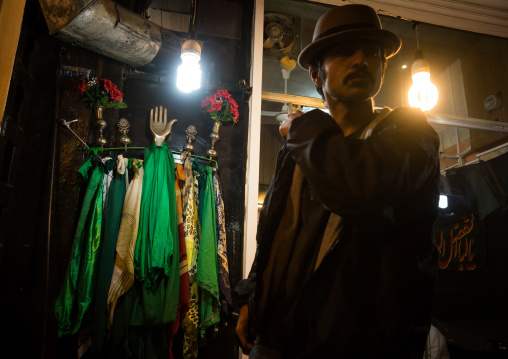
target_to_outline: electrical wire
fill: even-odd
[[[51,163],[50,182],[48,206],[47,229],[46,254],[45,279],[44,287],[43,318],[42,338],[41,359],[45,358],[47,331],[48,305],[49,280],[50,272],[50,261],[51,239],[52,204],[53,195],[54,177],[56,158],[57,130],[57,120],[59,116],[59,108],[60,104],[59,99],[60,93],[59,88],[60,72],[63,61],[62,57],[63,52],[67,51],[66,48],[61,48],[59,54],[59,61],[55,78],[55,119],[53,123],[53,140],[51,152]]]

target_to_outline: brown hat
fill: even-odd
[[[298,58],[299,65],[305,69],[308,69],[313,58],[317,53],[333,44],[347,40],[356,39],[364,39],[375,40],[381,42],[384,48],[387,59],[397,53],[401,46],[401,39],[395,34],[389,31],[382,29],[380,20],[374,9],[366,5],[354,4],[335,7],[320,17],[316,24],[313,36],[313,42],[311,43],[302,50]]]

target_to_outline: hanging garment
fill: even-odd
[[[229,314],[229,309],[232,308],[232,298],[230,284],[227,251],[227,246],[225,224],[224,205],[222,197],[222,191],[221,186],[216,169],[214,168],[212,172],[213,176],[214,194],[216,210],[216,218],[217,240],[218,245],[217,249],[218,253],[218,262],[219,286],[221,297],[221,311],[227,315]]]
[[[206,185],[206,172],[204,167],[197,161],[193,161],[192,164],[193,169],[194,169],[197,180],[197,185],[199,185],[195,188],[196,194],[196,200],[198,207],[198,215],[199,221],[201,221],[203,208]]]
[[[173,249],[178,246],[178,237],[176,213],[176,197],[175,190],[174,159],[165,142],[159,148],[153,143],[145,151],[145,171],[142,194],[138,238],[134,253],[135,277],[145,285],[148,289],[155,290],[157,285],[157,280],[162,274],[170,278]]]
[[[109,190],[113,177],[113,170],[116,164],[116,160],[111,158],[112,157],[107,157],[102,159],[104,166],[103,189],[103,213],[105,214],[107,210],[107,209]]]
[[[219,293],[218,274],[216,224],[215,215],[215,205],[213,187],[212,170],[210,166],[205,169],[206,179],[206,183],[205,192],[203,198],[201,220],[201,225],[202,229],[198,256],[197,277],[197,282],[201,289],[200,314],[201,323],[200,332],[200,346],[206,342],[206,332],[208,328],[218,323],[220,319],[220,308]]]
[[[181,164],[176,164],[175,172],[176,176],[175,188],[176,192],[177,215],[179,248],[180,254],[180,271],[179,302],[177,316],[176,320],[168,325],[169,349],[169,358],[173,359],[173,352],[172,347],[173,341],[188,311],[189,307],[190,294],[189,283],[188,262],[185,239],[183,217],[181,189],[180,183],[184,183],[185,179],[185,175],[183,167]]]
[[[134,271],[133,254],[136,243],[138,230],[140,207],[142,191],[142,186],[144,174],[144,167],[138,168],[139,161],[136,160],[131,163],[134,175],[126,193],[122,211],[122,214],[116,246],[116,251],[115,262],[109,290],[107,302],[108,322],[108,326],[111,327],[114,312],[118,298],[129,290],[134,282]]]
[[[87,187],[71,251],[70,259],[65,279],[55,305],[55,313],[58,325],[58,336],[76,334],[80,328],[90,322],[91,316],[90,308],[95,294],[98,263],[98,258],[101,248],[102,213],[103,197],[103,184],[104,170],[102,161],[97,157],[93,157],[93,165],[91,159],[88,159],[79,171],[85,181],[88,177],[89,170],[93,169]]]
[[[189,267],[189,277],[190,293],[189,310],[182,324],[184,340],[183,347],[183,354],[185,359],[196,359],[198,354],[199,326],[200,322],[199,311],[199,288],[196,280],[197,268],[197,259],[199,251],[198,220],[198,213],[197,209],[195,187],[197,188],[197,179],[193,175],[191,159],[188,156],[184,161],[185,178],[184,195],[185,200],[184,205],[184,226],[185,240],[188,257]]]
[[[184,168],[185,182],[182,193],[183,195],[184,230],[186,248],[188,259],[189,276],[192,269],[193,263],[197,263],[197,256],[194,252],[195,241],[198,237],[196,221],[197,221],[197,210],[195,198],[194,184],[195,178],[193,174],[190,156],[187,156],[184,161]],[[193,213],[196,209],[196,214]],[[198,245],[199,247],[199,240]]]
[[[177,220],[174,163],[173,157],[165,142],[159,148],[154,143],[145,150],[144,176],[141,203],[139,229],[134,255],[135,280],[134,287],[137,293],[130,323],[134,325],[156,326],[176,320],[179,300],[179,250]]]
[[[93,317],[92,342],[92,351],[102,351],[107,335],[107,299],[114,267],[115,259],[115,251],[122,214],[122,210],[126,192],[124,159],[121,155],[116,159],[117,167],[113,175],[109,189],[107,208],[104,212],[104,233],[103,246],[101,255]]]

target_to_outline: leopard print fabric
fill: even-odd
[[[197,222],[198,215],[195,197],[195,184],[198,180],[193,176],[190,158],[185,158],[184,167],[186,178],[184,189],[184,195],[185,199],[184,206],[184,230],[186,247],[188,256],[190,293],[189,311],[183,321],[182,325],[184,334],[183,351],[183,355],[185,359],[193,359],[197,358],[198,352],[199,324],[199,290],[196,279],[197,269],[197,257],[199,250],[198,223]]]

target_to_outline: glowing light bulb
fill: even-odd
[[[438,98],[438,91],[435,85],[432,84],[430,78],[430,68],[428,62],[423,59],[417,59],[412,65],[411,69],[413,81],[413,84],[409,91],[408,96],[410,107],[418,107],[422,109],[422,111],[427,111],[433,108],[437,104]]]
[[[182,45],[181,56],[182,62],[177,71],[177,87],[181,92],[190,93],[191,91],[199,89],[201,85],[201,74],[202,74],[199,63],[200,59],[201,49],[198,43],[193,40],[188,40]]]
[[[444,209],[448,207],[448,200],[446,195],[440,195],[439,200],[439,205],[438,203],[439,208],[440,208]]]

